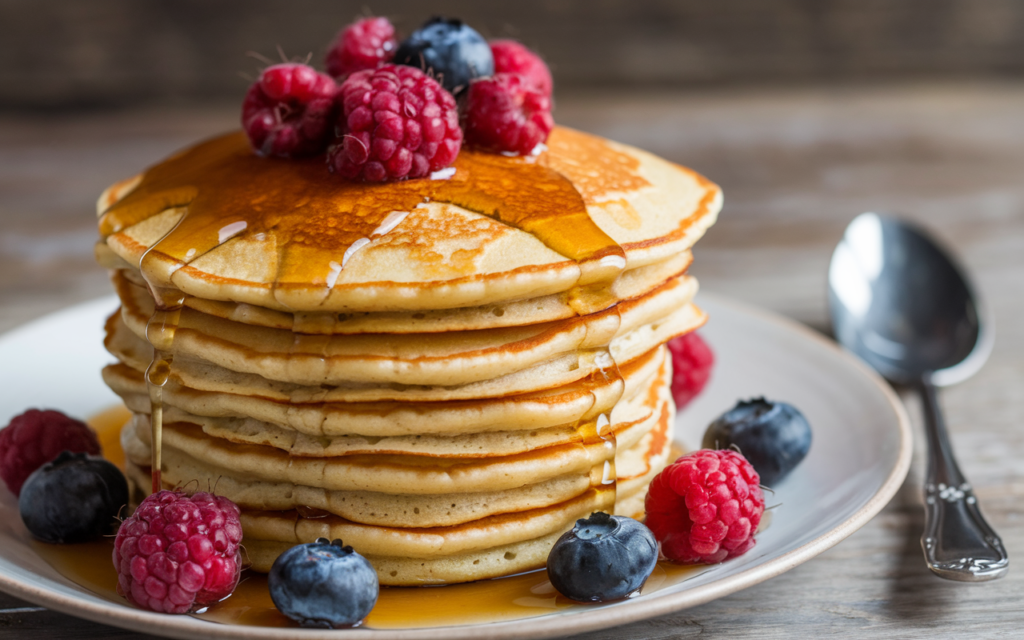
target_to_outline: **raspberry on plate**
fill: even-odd
[[[527,81],[531,83],[545,96],[551,97],[553,90],[553,81],[550,71],[547,66],[539,56],[520,43],[512,40],[497,40],[489,42],[494,61],[494,67],[495,73],[516,73],[522,75]]]
[[[461,147],[462,139],[455,98],[434,80],[418,69],[408,66],[386,65],[378,69],[354,73],[341,85],[339,96],[342,110],[337,128],[341,135],[328,149],[328,163],[330,170],[346,178],[372,182],[392,181],[426,176],[453,163]]]
[[[645,501],[646,523],[660,543],[662,554],[669,559],[684,564],[715,564],[743,554],[755,545],[754,536],[764,511],[764,499],[757,472],[743,456],[731,450],[717,451],[702,449],[682,457],[667,467],[652,481]]]
[[[346,27],[338,36],[328,52],[325,61],[327,72],[332,76],[339,78],[358,71],[377,68],[391,61],[397,48],[394,26],[385,17],[371,17],[359,20]]]
[[[238,507],[228,499],[203,492],[189,496],[182,492],[164,490],[148,496],[130,517],[123,521],[115,538],[113,562],[118,574],[118,591],[138,607],[154,611],[179,614],[198,610],[221,600],[233,592],[239,580],[241,565],[240,543],[242,536]]]
[[[334,118],[337,86],[332,78],[306,65],[295,63],[285,63],[267,67],[248,91],[242,106],[242,125],[254,150],[263,156],[292,157],[314,155],[323,151],[328,143]]]
[[[704,388],[709,380],[714,363],[714,354],[704,340],[695,331],[669,341],[667,345],[672,358],[673,376],[671,387],[677,410],[681,409],[691,402]]]
[[[94,432],[84,423],[58,411],[31,409],[12,419],[8,426],[0,431],[0,477],[15,496],[19,496],[24,482],[34,471],[55,458],[63,451],[100,455],[101,448]]]
[[[554,126],[550,98],[542,93],[522,75],[513,73],[497,73],[493,77],[477,80],[471,84],[466,102],[465,131],[467,143],[492,151],[528,155],[541,143],[545,141]]]

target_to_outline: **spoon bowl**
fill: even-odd
[[[991,323],[983,322],[971,285],[955,261],[919,227],[897,218],[866,212],[853,220],[835,250],[829,270],[829,302],[837,340],[890,380],[902,384],[914,384],[927,374],[937,386],[945,386],[959,382],[973,375],[987,359],[992,343]]]
[[[924,489],[925,523],[922,545],[928,567],[940,577],[962,581],[982,581],[1001,577],[1008,569],[1008,557],[999,537],[983,518],[974,491],[956,464],[935,388],[962,381],[977,372],[989,355],[993,341],[992,324],[984,320],[972,286],[953,258],[921,228],[894,217],[865,212],[850,223],[835,250],[829,268],[829,304],[837,340],[891,381],[914,387],[922,396],[928,449],[928,467]]]

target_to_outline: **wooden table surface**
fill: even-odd
[[[559,97],[558,121],[637,145],[697,169],[723,185],[726,196],[721,220],[696,247],[694,269],[704,289],[742,299],[827,331],[825,273],[831,250],[850,218],[868,209],[901,212],[929,226],[959,252],[994,311],[997,344],[990,360],[974,378],[944,392],[943,399],[959,460],[1015,563],[1024,557],[1024,322],[1024,85],[958,84],[626,96],[594,94]],[[588,640],[705,636],[729,638],[816,637],[837,632],[868,638],[1015,637],[1024,626],[1024,572],[1018,564],[1003,580],[982,584],[949,583],[928,573],[920,551],[922,455],[918,449],[908,481],[883,513],[837,547],[777,578],[695,609],[585,636]],[[95,196],[110,182],[130,175],[180,146],[235,125],[236,108],[175,109],[70,116],[0,117],[0,331],[43,314],[109,292],[104,272],[92,265]],[[27,638],[143,637],[135,633],[74,619],[0,594],[0,635]],[[916,401],[907,407],[919,425]]]

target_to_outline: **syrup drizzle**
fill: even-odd
[[[371,237],[393,212],[408,212],[428,201],[454,204],[528,232],[556,252],[578,263],[582,272],[577,286],[613,281],[626,266],[625,252],[591,220],[582,196],[565,176],[537,161],[463,150],[455,162],[456,173],[447,180],[416,180],[379,184],[351,183],[326,173],[321,158],[285,160],[255,156],[243,133],[234,133],[202,143],[149,169],[136,187],[101,216],[100,231],[104,238],[174,207],[188,207],[179,225],[150,249],[152,256],[147,276],[163,287],[172,287],[172,273],[233,238],[273,238],[280,255],[274,287],[276,293],[310,285],[325,287],[346,253],[355,243]]]
[[[146,382],[151,404],[151,451],[152,493],[162,490],[161,474],[162,462],[163,390],[169,378],[173,359],[173,341],[185,300],[184,295],[176,289],[159,287],[149,282],[150,291],[156,303],[155,310],[148,323],[146,330],[147,339],[154,348],[154,356],[145,374]],[[142,264],[146,264],[148,253],[142,257]]]
[[[578,263],[581,275],[569,295],[569,305],[580,315],[597,312],[616,303],[609,287],[626,267],[625,251],[592,221],[586,207],[596,193],[595,176],[564,158],[513,158],[463,149],[456,160],[454,175],[444,180],[418,180],[381,184],[350,183],[327,173],[321,158],[282,160],[255,156],[242,132],[215,138],[182,152],[147,170],[138,185],[103,214],[99,229],[104,238],[173,208],[185,208],[175,226],[143,254],[139,266],[157,306],[146,328],[155,355],[145,374],[151,402],[153,492],[161,489],[162,393],[171,371],[175,330],[187,296],[171,281],[174,273],[229,241],[273,241],[278,253],[272,290],[276,300],[287,307],[293,291],[317,287],[325,300],[350,258],[375,237],[391,232],[415,207],[430,201],[454,204],[530,233],[552,250]],[[581,446],[598,445],[603,458],[591,470],[591,485],[602,497],[601,508],[613,512],[616,498],[615,437],[607,414],[585,416],[576,426]],[[619,181],[615,187],[633,189],[647,182],[622,168],[624,155],[606,147],[596,154]],[[312,314],[296,313],[295,346],[308,354],[313,342],[326,349],[327,337],[313,335]],[[621,382],[621,375],[607,347],[599,347],[592,353],[605,380]],[[620,325],[616,321],[609,334],[591,338],[589,343],[607,345]],[[570,133],[592,145],[596,139]]]
[[[617,475],[615,464],[617,445],[616,437],[610,418],[611,410],[594,415],[593,411],[586,413],[576,426],[576,431],[581,440],[580,445],[588,449],[594,446],[599,454],[597,462],[590,470],[590,485],[599,497],[599,509],[613,515],[617,498]],[[611,384],[611,388],[615,390],[614,399],[610,406],[614,408],[621,398],[625,386],[623,376],[608,347],[604,346],[592,350],[592,355],[597,366],[597,374]],[[588,332],[587,340],[598,344],[607,345],[618,330],[621,323],[621,317],[616,306],[611,316],[616,321],[606,326],[599,336],[591,336]],[[592,407],[597,407],[598,397],[591,391]],[[601,323],[593,323],[599,327]]]

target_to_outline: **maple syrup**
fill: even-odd
[[[570,609],[585,610],[599,605],[577,603],[557,593],[543,570],[513,576],[462,584],[427,587],[382,587],[376,604],[363,623],[363,627],[381,629],[422,628],[490,623],[537,617]],[[71,545],[52,545],[32,540],[31,546],[41,557],[64,577],[106,600],[127,606],[132,606],[116,592],[117,575],[112,562],[113,538]],[[197,618],[216,623],[268,627],[294,627],[299,626],[279,612],[271,600],[266,576],[246,570],[232,596],[193,616]],[[684,566],[660,561],[642,589],[641,595],[647,595],[677,584],[698,574],[704,567]]]
[[[124,470],[125,457],[120,440],[120,432],[122,428],[132,417],[132,413],[123,405],[119,404],[105,410],[87,419],[87,424],[96,432],[101,448],[103,457],[120,469]]]
[[[558,594],[548,579],[545,570],[462,584],[425,587],[381,587],[378,601],[363,623],[363,627],[377,629],[429,628],[492,623],[538,617],[573,609],[583,611],[600,605],[578,603]],[[266,576],[247,572],[234,594],[196,617],[214,622],[252,626],[292,627],[297,625],[275,609],[270,598]],[[698,574],[704,567],[684,566],[663,562],[658,564],[642,590],[641,595],[653,593],[679,583]]]
[[[146,382],[151,404],[151,452],[152,492],[155,493],[161,490],[163,407],[163,389],[169,380],[173,355],[172,351],[174,337],[185,300],[184,295],[174,289],[158,286],[150,283],[150,289],[156,303],[155,310],[147,324],[146,337],[154,349],[154,356],[145,374]],[[142,265],[146,264],[149,251],[143,256]]]
[[[617,496],[617,474],[615,466],[615,460],[617,449],[616,435],[611,425],[609,413],[600,413],[595,416],[589,413],[576,425],[576,431],[580,439],[580,446],[587,448],[597,446],[599,453],[599,461],[590,469],[590,487],[598,493],[599,501],[594,510],[614,513]],[[613,407],[618,403],[624,388],[624,380],[618,367],[607,348],[601,348],[596,355],[599,375],[607,382],[613,382],[612,387],[615,391]],[[598,399],[595,393],[591,390],[592,407],[597,407]]]
[[[353,183],[327,173],[322,158],[290,159],[262,158],[253,153],[242,131],[212,139],[182,152],[147,170],[138,185],[101,215],[100,233],[105,237],[173,208],[186,208],[175,227],[150,248],[143,275],[156,287],[172,287],[171,277],[177,271],[232,238],[273,237],[281,253],[273,289],[281,302],[287,303],[288,289],[322,285],[325,297],[339,270],[338,257],[348,254],[358,242],[364,244],[396,212],[409,212],[427,201],[454,204],[528,232],[556,252],[579,263],[581,274],[577,286],[612,282],[626,267],[625,251],[591,220],[582,196],[571,181],[542,161],[462,150],[455,161],[456,174],[445,180],[421,179],[379,184]]]

